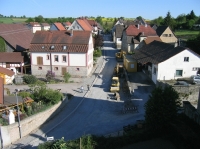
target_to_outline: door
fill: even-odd
[[[64,75],[67,71],[66,67],[62,67],[62,75]]]

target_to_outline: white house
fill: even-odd
[[[46,31],[50,29],[50,25],[47,23],[41,23],[41,30],[46,30]]]
[[[34,33],[37,31],[41,31],[41,25],[37,22],[31,22],[27,25],[32,29],[33,34]]]
[[[175,46],[168,43],[165,43],[157,41],[154,41],[147,45],[144,45],[142,48],[137,51],[136,50],[133,56],[133,58],[137,60],[137,62],[141,65],[143,65],[143,69],[151,78],[155,85],[157,80],[172,80],[180,78],[186,78],[191,76],[192,75],[196,75],[198,70],[200,67],[200,55],[197,54],[191,50],[185,47],[179,47],[181,46],[173,47]]]
[[[48,71],[56,72],[54,73],[59,76],[63,76],[65,72],[69,72],[72,76],[87,76],[90,74],[93,67],[93,50],[94,52],[93,43],[93,39],[92,35],[90,31],[38,31],[34,36],[30,46],[31,62],[31,70],[33,75],[46,75]]]

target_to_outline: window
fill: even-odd
[[[67,46],[63,46],[63,50],[66,50]]]
[[[168,37],[168,34],[164,34],[161,36],[165,37]]]
[[[63,62],[66,62],[66,56],[64,55],[62,56]]]
[[[184,62],[189,62],[189,57],[184,57]]]
[[[48,55],[46,55],[46,60],[49,60],[50,58],[50,56]]]
[[[176,70],[176,76],[182,76],[183,70]]]
[[[134,68],[134,64],[131,64],[131,68]]]
[[[169,37],[173,37],[173,34],[169,34]]]
[[[54,55],[54,61],[57,62],[59,61],[58,56],[59,55]]]
[[[58,67],[54,67],[54,71],[58,71]]]
[[[153,73],[156,74],[156,67],[154,67]]]
[[[200,67],[194,67],[193,66],[192,71],[198,71],[200,68]]]
[[[42,70],[42,67],[38,67],[38,70]]]
[[[43,57],[37,57],[37,65],[43,65]]]
[[[79,68],[77,68],[77,71],[79,71]]]
[[[46,48],[44,47],[46,46],[42,46],[42,49]]]

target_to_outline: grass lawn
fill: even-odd
[[[23,23],[28,19],[26,18],[0,18],[0,23],[10,24],[17,23]]]
[[[180,31],[175,31],[175,35],[177,36],[184,35],[198,35],[200,32],[200,31],[188,30],[178,30]]]

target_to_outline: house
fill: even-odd
[[[98,34],[102,35],[104,31],[104,30],[100,23],[97,22]]]
[[[154,36],[150,37],[152,36],[150,36],[140,42],[139,45],[134,49],[137,50],[141,48],[141,47],[150,43],[154,41],[154,40],[162,42],[160,38],[161,37],[156,36],[158,37]]]
[[[41,23],[41,30],[46,30],[46,31],[50,29],[50,25],[47,23]]]
[[[141,42],[148,37],[158,37],[158,35],[157,35],[155,30],[153,30],[150,26],[146,24],[147,25],[142,25],[136,24],[138,25],[130,25],[126,28],[123,31],[122,36],[122,40],[121,49],[126,52],[130,52],[135,50],[133,49],[136,49],[140,42]]]
[[[175,46],[168,43],[166,43],[158,41],[154,41],[144,46],[140,49],[135,51],[135,54],[132,55],[133,59],[134,59],[138,62],[138,66],[143,69],[143,73],[144,71],[152,80],[156,85],[157,80],[174,80],[174,79],[190,77],[191,75],[195,75],[200,67],[200,55],[197,54],[191,50],[185,47],[177,46],[176,48]]]
[[[23,73],[24,65],[24,58],[21,53],[22,52],[0,52],[0,66],[7,69],[12,71],[16,75],[21,73],[21,74]]]
[[[93,43],[93,39],[91,31],[76,31],[72,30],[70,31],[41,31],[36,32],[32,41],[29,49],[31,57],[31,70],[33,75],[46,75],[48,70],[49,71],[55,72],[55,75],[60,76],[64,75],[64,73],[69,72],[73,76],[83,76],[83,77],[87,76],[91,73],[93,66],[93,50],[94,52]]]
[[[55,30],[60,31],[65,31],[66,30],[64,26],[63,27],[62,23],[55,23],[51,24],[51,25],[49,30],[53,31],[57,31]]]
[[[32,32],[26,25],[20,24],[0,24],[0,51],[3,52],[9,52],[18,51],[16,52],[27,51],[25,50],[29,49],[30,43],[32,39],[34,34]]]
[[[28,26],[32,31],[32,33],[36,33],[34,32],[39,31],[41,30],[41,25],[37,22],[30,22],[28,25]]]
[[[118,25],[120,24],[116,25],[116,27],[113,37],[113,42],[115,42],[116,46],[117,49],[121,49],[121,43],[122,39],[121,41],[122,37],[122,34],[124,29],[125,29],[124,25]]]
[[[63,25],[64,26],[66,30],[71,26],[71,24],[68,20],[68,22],[64,22]]]
[[[88,19],[82,18],[81,18],[74,20],[74,22],[72,24],[68,29],[69,30],[86,31],[88,31],[93,32],[93,28],[89,23],[87,20]]]
[[[177,44],[177,39],[175,35],[172,31],[169,26],[158,26],[156,30],[157,35],[159,36],[162,41],[166,43]]]
[[[13,82],[14,76],[14,72],[10,70],[0,66],[0,78],[3,78],[3,84],[12,84]]]

